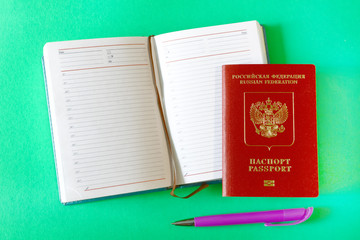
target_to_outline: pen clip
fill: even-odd
[[[309,207],[308,209],[307,207],[304,217],[301,219],[293,222],[287,223],[283,223],[277,224],[269,223],[265,223],[265,226],[282,226],[295,225],[301,223],[305,221],[312,215],[313,211],[313,207]]]

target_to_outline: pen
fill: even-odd
[[[308,209],[303,208],[289,209],[268,211],[256,212],[242,213],[228,214],[207,216],[197,217],[183,220],[172,223],[173,225],[182,226],[193,226],[197,227],[214,226],[233,225],[242,224],[261,223],[265,223],[265,226],[278,226],[293,225],[298,224],[307,220],[311,215],[313,211],[313,207],[306,208]],[[287,223],[292,220],[294,222]],[[282,222],[288,222],[286,223],[280,223]]]

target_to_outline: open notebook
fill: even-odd
[[[222,121],[221,70],[223,64],[267,63],[265,42],[262,28],[257,21],[246,22],[187,30],[148,37],[127,37],[69,41],[46,43],[43,60],[47,87],[48,101],[61,202],[65,204],[90,199],[171,187],[174,180],[173,172],[176,171],[176,184],[183,185],[221,179],[222,175]]]

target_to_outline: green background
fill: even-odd
[[[359,239],[360,189],[359,113],[360,47],[360,1],[238,1],[156,1],[71,1],[67,0],[47,1],[43,0],[29,1],[0,0],[0,230],[0,239],[193,239],[223,239],[227,238],[248,239]],[[311,63],[317,66],[317,106],[320,197],[314,198],[221,198],[221,184],[216,184],[187,200],[173,198],[167,191],[104,200],[68,206],[61,205],[59,201],[41,61],[43,47],[46,42],[54,41],[125,36],[145,36],[192,28],[246,21],[257,20],[265,26],[271,63]],[[304,224],[285,227],[265,227],[259,224],[206,228],[177,227],[169,224],[176,220],[204,215],[302,207],[315,206],[314,215]],[[187,188],[179,190],[182,195],[195,189]]]

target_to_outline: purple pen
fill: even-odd
[[[233,225],[242,224],[261,223],[265,223],[265,226],[278,226],[293,225],[298,224],[307,220],[311,215],[313,211],[313,207],[306,208],[308,209],[303,208],[289,209],[268,211],[256,212],[243,213],[229,214],[217,215],[198,217],[193,218],[175,222],[172,224],[182,226],[193,226],[197,227],[214,226]]]

